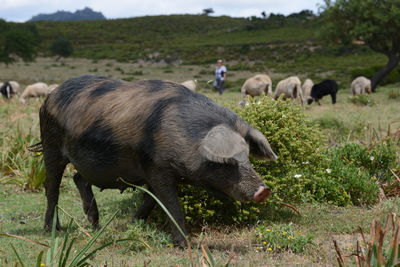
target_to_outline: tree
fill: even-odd
[[[69,57],[73,52],[73,48],[71,44],[67,39],[63,38],[59,38],[52,43],[50,47],[50,51],[54,54],[53,55],[59,56],[57,58],[57,60],[61,58],[62,57]]]
[[[363,43],[368,46],[374,51],[386,55],[388,59],[387,65],[377,71],[373,76],[371,80],[372,84],[372,90],[375,91],[377,86],[398,64],[400,60],[400,0],[337,0],[334,2],[330,0],[325,0],[325,6],[322,7],[322,18],[327,22],[328,28],[326,32],[331,40],[339,41],[346,46],[356,41]]]
[[[263,11],[262,10],[261,15],[263,18],[264,19],[268,18],[267,17],[267,15],[265,11]]]
[[[213,13],[214,13],[214,12],[213,8],[207,8],[202,10],[202,14],[207,16]]]
[[[3,62],[7,64],[13,63],[16,59],[20,58],[25,61],[31,61],[35,58],[36,54],[36,50],[40,42],[40,38],[38,34],[37,30],[35,26],[31,24],[9,23],[5,21],[0,19],[0,62]]]

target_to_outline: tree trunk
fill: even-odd
[[[382,68],[376,73],[374,75],[371,80],[371,83],[372,91],[375,92],[377,86],[398,64],[400,60],[399,56],[394,53],[390,53],[388,56],[389,60],[387,64],[387,65]]]

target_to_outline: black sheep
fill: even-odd
[[[332,100],[332,104],[336,104],[336,95],[338,90],[338,86],[335,80],[326,80],[314,85],[313,86],[311,90],[311,97],[312,98],[308,99],[308,104],[310,104],[314,101],[315,101],[320,105],[321,105],[319,101],[322,97],[327,95],[331,95]]]

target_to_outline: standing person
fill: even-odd
[[[215,78],[214,87],[218,92],[221,96],[224,90],[224,82],[226,78],[227,69],[224,64],[223,60],[219,59],[218,61],[217,59],[217,67],[215,71]]]

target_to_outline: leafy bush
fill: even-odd
[[[53,42],[49,48],[52,54],[58,56],[59,58],[62,57],[68,57],[72,55],[73,53],[73,47],[69,40],[64,38],[59,38]]]
[[[350,97],[349,100],[352,103],[359,105],[369,106],[373,106],[376,105],[375,101],[370,97],[372,96],[365,94],[361,94],[363,95],[358,95]]]
[[[384,182],[392,180],[392,173],[389,171],[397,166],[396,159],[396,148],[394,142],[389,139],[387,141],[380,143],[374,144],[369,147],[356,143],[350,143],[343,146],[332,149],[329,152],[333,155],[329,158],[333,159],[337,158],[342,161],[346,165],[352,165],[358,168],[361,168],[367,172],[369,176],[374,177],[380,181]]]
[[[296,253],[300,253],[304,251],[308,246],[313,244],[312,240],[314,236],[310,234],[306,235],[300,232],[295,230],[291,223],[286,225],[274,225],[268,226],[261,225],[256,228],[255,232],[255,236],[257,244],[257,251],[278,252],[287,251],[291,251]]]

